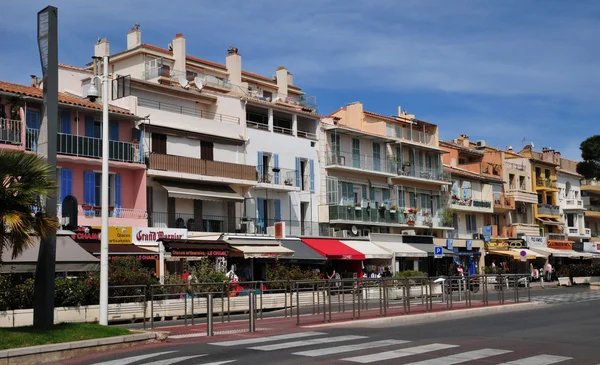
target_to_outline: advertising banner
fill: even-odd
[[[136,245],[147,246],[158,246],[158,239],[188,239],[188,233],[187,229],[160,228],[152,227],[132,227],[132,243]]]

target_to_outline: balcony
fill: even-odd
[[[557,190],[556,180],[552,180],[548,178],[536,178],[536,189],[539,190],[549,190],[553,189]]]
[[[22,143],[22,139],[21,135],[23,123],[19,120],[13,120],[2,118],[0,118],[0,144],[6,144],[19,145]]]
[[[329,152],[327,154],[327,167],[332,168],[340,168],[364,171],[369,171],[387,175],[396,175],[395,163],[390,159],[381,158],[377,159],[370,155],[355,154],[346,152],[341,152],[336,154]]]
[[[408,221],[404,214],[398,211],[394,213],[387,209],[369,208],[358,206],[347,206],[331,205],[329,208],[329,220],[334,221],[338,220],[343,221],[348,221],[372,224],[384,224],[407,225]]]
[[[504,162],[504,165],[507,170],[525,171],[525,165],[522,163]]]
[[[566,210],[584,210],[584,207],[583,200],[577,199],[567,199],[564,201],[564,205],[563,209]]]
[[[568,236],[564,234],[560,233],[547,233],[546,236],[547,239],[550,240],[562,241],[566,241],[568,240]]]
[[[257,170],[258,182],[260,186],[265,188],[282,191],[289,191],[296,190],[301,187],[302,182],[297,180],[297,171],[292,169],[272,168],[271,171],[264,171],[259,167]]]
[[[495,194],[494,197],[494,210],[497,211],[501,211],[503,212],[513,210],[515,209],[515,198],[506,196],[503,194]]]
[[[272,219],[243,218],[235,217],[208,215],[196,216],[192,214],[187,214],[160,212],[152,212],[148,218],[149,226],[153,227],[172,228],[184,228],[190,231],[199,232],[234,233],[261,234],[259,235],[274,234],[271,228],[277,222],[284,222],[286,234],[292,236],[318,236],[318,222],[280,219],[276,220]]]
[[[516,237],[524,235],[537,236],[541,235],[540,234],[540,230],[539,226],[535,224],[519,223],[513,223],[511,226],[511,233],[510,237]]]
[[[279,94],[275,94],[273,97],[272,102],[276,103],[280,103],[288,105],[297,106],[313,110],[316,110],[317,106],[316,100],[316,96],[294,95]]]
[[[587,228],[585,228],[581,230],[579,228],[575,227],[567,227],[568,238],[569,237],[578,237],[587,238],[591,237],[591,230]]]
[[[402,127],[391,129],[391,136],[388,131],[388,137],[393,137],[404,140],[427,145],[432,145],[434,141],[434,136],[426,131],[408,128]]]
[[[450,182],[450,173],[441,169],[436,170],[431,168],[425,168],[418,166],[400,165],[399,162],[396,166],[396,172],[398,176],[405,177],[409,177],[428,180]]]
[[[198,74],[196,77],[201,80],[202,80],[203,85],[209,88],[213,87],[221,89],[230,90],[232,89],[232,85],[230,81],[226,79],[207,74]]]
[[[538,204],[536,205],[537,209],[537,215],[560,216],[560,207],[558,206],[547,204]]]
[[[68,134],[58,133],[57,138],[57,153],[59,154],[97,159],[102,159],[102,139],[98,138]],[[109,141],[109,160],[114,161],[136,163],[143,163],[140,152],[139,145],[128,142],[114,141]],[[26,128],[26,150],[30,151],[37,152],[39,133],[38,129]]]
[[[487,201],[477,200],[470,198],[460,198],[453,195],[450,199],[449,204],[452,209],[460,210],[465,211],[488,212],[493,212],[492,203],[491,201]]]
[[[180,105],[143,98],[138,98],[138,106],[165,111],[177,114],[192,116],[204,119],[235,124],[240,124],[240,119],[234,116],[223,114],[206,111]]]
[[[113,222],[118,225],[129,226],[146,226],[148,215],[146,210],[134,209],[110,206],[109,209],[109,218],[114,219],[118,219],[118,221]],[[84,205],[78,205],[78,224],[81,226],[92,226],[101,225],[101,206],[91,206],[82,204]],[[57,215],[60,219],[62,216],[62,204],[57,204]]]
[[[507,197],[512,197],[516,201],[534,204],[538,203],[537,193],[527,190],[526,186],[522,185],[521,186],[515,185],[510,185],[507,193],[506,194]]]
[[[227,178],[242,180],[257,181],[257,176],[256,167],[252,166],[225,162],[205,160],[196,158],[171,155],[154,153],[150,153],[148,167],[150,169],[174,172]]]

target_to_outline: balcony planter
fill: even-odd
[[[390,208],[390,214],[395,214],[396,212],[397,207],[394,205],[393,204]]]
[[[280,172],[281,171],[280,168],[272,168],[272,171],[275,172]]]
[[[414,220],[410,220],[410,218],[407,222],[407,225],[412,226],[416,225],[415,224],[415,221]]]
[[[357,204],[354,206],[355,210],[359,211],[363,209],[362,208],[361,204]]]
[[[293,184],[291,180],[285,180],[284,183],[286,186],[293,186]]]

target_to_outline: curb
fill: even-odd
[[[131,331],[139,333],[123,336],[107,337],[103,338],[71,342],[9,349],[0,351],[0,365],[11,365],[16,364],[23,365],[49,363],[56,361],[63,360],[90,353],[129,347],[140,344],[160,341],[164,341],[169,337],[169,332],[153,332]]]
[[[439,312],[402,315],[398,316],[381,318],[348,321],[342,322],[321,324],[304,326],[299,326],[303,328],[354,327],[369,327],[375,325],[389,325],[412,324],[423,322],[436,321],[443,321],[471,317],[487,315],[496,313],[513,312],[531,310],[544,304],[536,301],[529,303],[504,305],[499,305],[480,308],[467,308],[448,311],[441,311]]]

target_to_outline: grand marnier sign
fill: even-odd
[[[133,227],[132,232],[132,243],[136,245],[149,246],[157,246],[160,239],[188,239],[188,233],[187,229],[158,228],[154,227]]]

